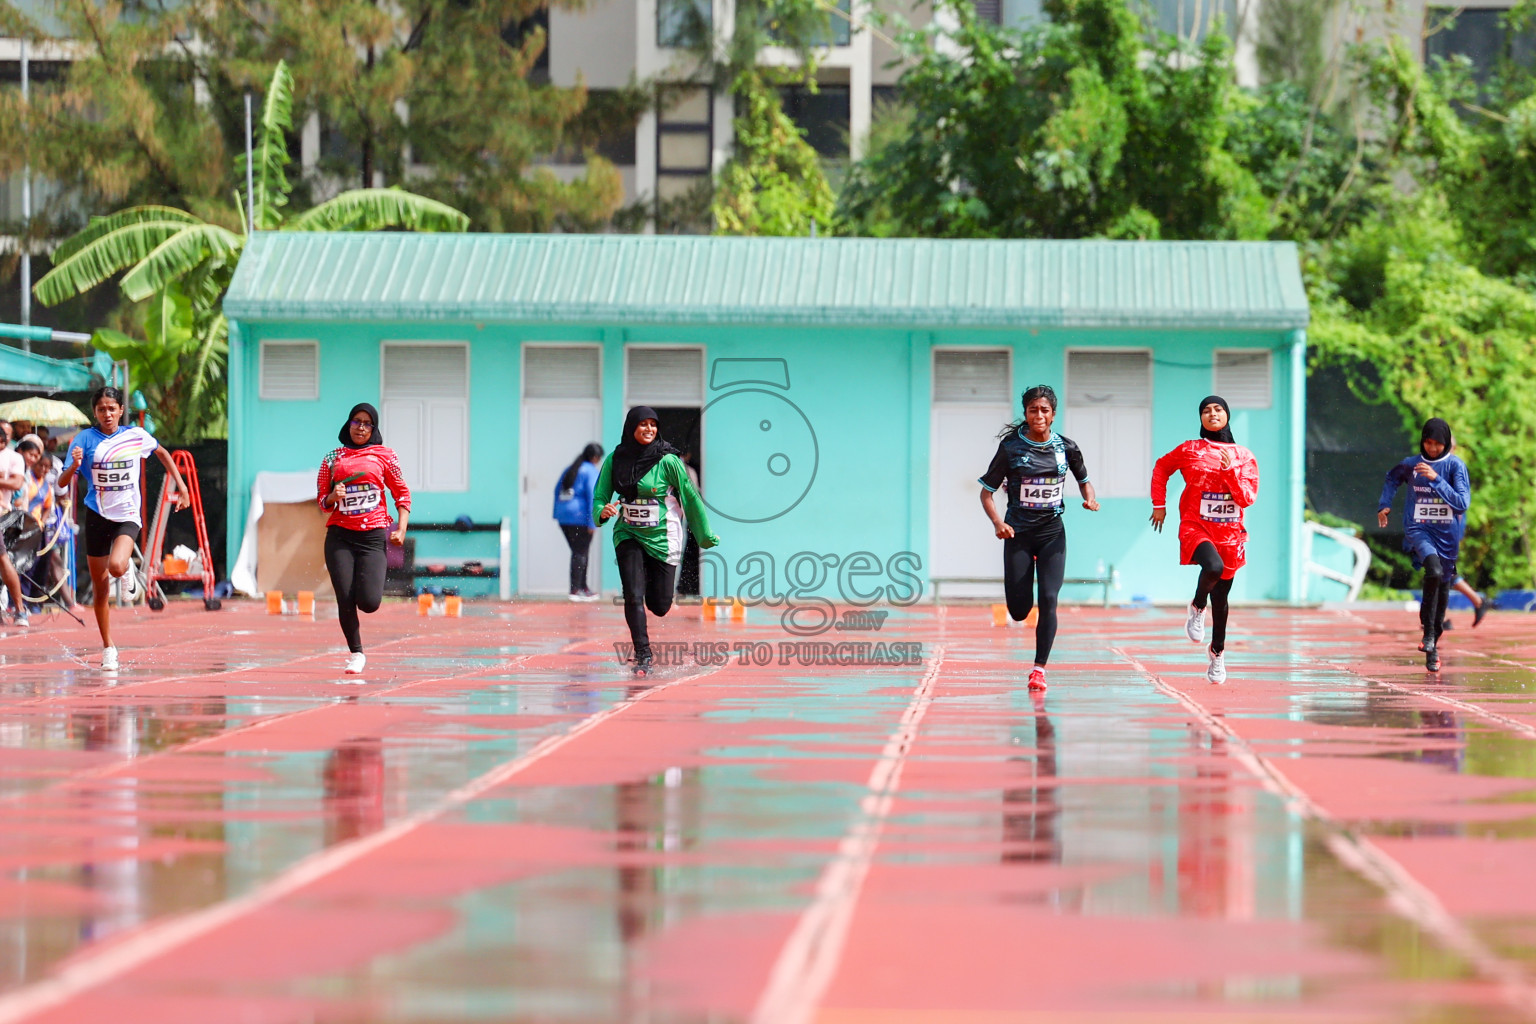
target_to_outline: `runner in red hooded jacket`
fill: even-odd
[[[1253,452],[1235,443],[1229,427],[1230,411],[1224,399],[1213,395],[1202,400],[1200,438],[1183,443],[1156,461],[1151,480],[1152,525],[1160,533],[1166,516],[1166,481],[1175,470],[1184,475],[1184,489],[1181,497],[1179,533],[1181,564],[1200,565],[1201,571],[1194,598],[1187,611],[1186,634],[1196,644],[1205,640],[1204,616],[1208,598],[1212,609],[1212,630],[1207,677],[1213,684],[1226,681],[1223,653],[1228,613],[1228,596],[1237,570],[1245,564],[1246,529],[1243,524],[1244,510],[1255,502],[1259,487],[1259,469]]]

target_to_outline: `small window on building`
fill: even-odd
[[[695,48],[704,44],[709,40],[712,29],[712,12],[710,0],[657,0],[657,46],[661,48]]]
[[[466,491],[469,486],[469,345],[462,343],[384,342],[382,349],[381,384],[381,428],[388,444],[396,451],[408,485],[415,491]]]
[[[657,121],[657,173],[656,196],[658,204],[677,203],[702,184],[708,184],[712,170],[713,95],[706,87],[683,87],[665,90],[661,95]]]
[[[261,400],[282,401],[301,401],[314,400],[319,397],[318,341],[263,340],[260,345],[259,368],[259,396]]]
[[[801,86],[780,89],[781,104],[787,116],[804,132],[806,141],[821,156],[831,158],[846,158],[849,154],[849,140],[851,109],[850,87],[845,85],[820,85],[815,92]]]
[[[534,84],[546,84],[550,81],[549,10],[545,7],[535,11],[526,18],[509,22],[503,27],[501,38],[507,45],[520,51],[530,44],[532,37],[536,34],[542,34],[539,51],[527,73],[527,80]]]
[[[1056,429],[1077,442],[1084,454],[1090,476],[1100,497],[1145,497],[1150,480],[1152,384],[1151,357],[1149,352],[1071,351],[1067,356],[1065,405]]]
[[[1470,61],[1472,77],[1481,90],[1486,87],[1502,61],[1510,61],[1528,68],[1536,55],[1536,27],[1528,26],[1512,32],[1504,21],[1510,8],[1468,8],[1439,6],[1428,8],[1425,20],[1424,56],[1427,63],[1463,56]]]
[[[626,404],[648,404],[654,406],[702,406],[704,391],[704,352],[698,348],[647,346],[629,346],[626,351]]]
[[[525,399],[596,399],[600,397],[600,349],[596,346],[552,346],[529,345],[524,348],[523,394]]]
[[[1227,350],[1214,353],[1213,393],[1224,398],[1232,409],[1268,409],[1272,407],[1272,353],[1268,350]]]
[[[1010,404],[1009,354],[1007,350],[981,351],[936,350],[934,354],[933,377],[933,401],[944,403],[965,403]]]

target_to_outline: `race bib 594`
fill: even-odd
[[[1241,511],[1230,493],[1202,492],[1200,510],[1201,519],[1212,522],[1239,522],[1241,517]]]
[[[92,465],[91,474],[94,488],[99,492],[128,490],[135,486],[137,481],[134,460],[101,463]]]

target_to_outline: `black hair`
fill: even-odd
[[[580,454],[565,470],[560,480],[560,487],[562,491],[571,489],[574,485],[581,464],[603,456],[605,451],[602,445],[594,442],[586,445]]]
[[[1031,403],[1040,399],[1047,400],[1054,415],[1058,407],[1058,397],[1053,388],[1048,385],[1041,384],[1026,389],[1021,396],[1021,408],[1026,411]],[[1023,427],[1027,421],[1024,417],[1005,426],[997,437],[1003,438]]]
[[[40,447],[35,441],[27,440],[23,440],[17,444],[14,450],[20,454],[24,454],[25,452],[34,450],[41,451]]]
[[[114,386],[105,386],[96,390],[91,396],[90,407],[93,412],[97,404],[104,398],[112,398],[121,408],[126,408],[126,402],[122,390]]]

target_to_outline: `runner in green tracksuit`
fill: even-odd
[[[675,449],[659,436],[658,417],[652,408],[638,405],[627,413],[621,442],[603,463],[594,489],[593,518],[600,527],[615,516],[614,542],[625,602],[625,615],[633,641],[635,675],[649,675],[652,660],[647,627],[646,609],[659,616],[665,616],[672,605],[677,569],[684,551],[683,517],[702,549],[713,548],[720,540],[711,532],[703,503]]]

